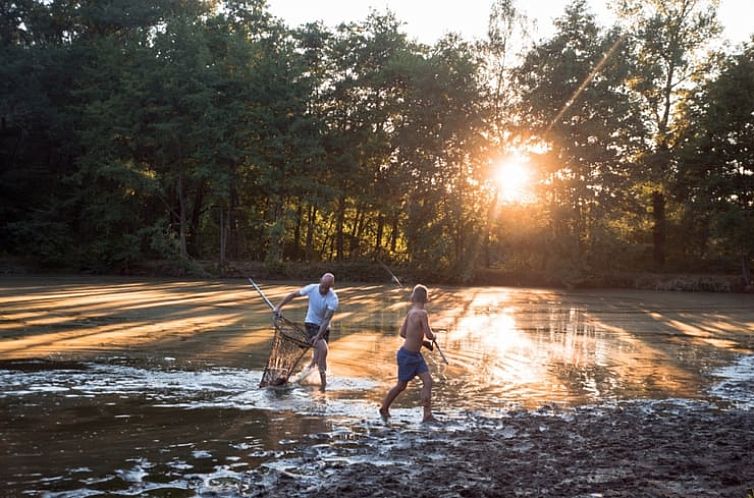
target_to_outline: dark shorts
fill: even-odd
[[[409,381],[419,374],[430,371],[421,353],[413,353],[401,347],[398,351],[396,355],[398,366],[398,377],[400,381]]]
[[[320,326],[312,323],[305,323],[306,333],[311,340],[319,332]],[[325,342],[329,344],[330,329],[329,328],[324,332],[323,338]]]

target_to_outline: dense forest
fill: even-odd
[[[721,43],[715,0],[622,0],[618,26],[601,26],[584,0],[574,0],[558,18],[553,36],[532,40],[528,21],[510,0],[492,2],[488,37],[470,41],[451,34],[429,46],[411,39],[391,12],[373,12],[368,18],[329,28],[318,22],[292,28],[270,14],[264,0],[0,0],[0,257],[21,257],[51,266],[115,272],[147,261],[212,262],[221,268],[235,261],[257,261],[282,272],[287,264],[381,262],[469,282],[482,270],[568,274],[658,271],[735,273],[748,280],[754,249],[754,39],[736,48]],[[503,199],[496,168],[513,154],[527,162],[533,187],[528,200]]]

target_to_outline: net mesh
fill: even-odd
[[[272,346],[262,378],[260,382],[260,387],[284,385],[294,372],[299,362],[310,347],[305,329],[300,325],[281,317],[277,317],[273,320],[274,332]]]

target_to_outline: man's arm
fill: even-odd
[[[404,338],[405,339],[406,337],[407,329],[408,315],[404,320],[404,321],[400,329],[400,337]]]
[[[429,324],[428,318],[428,314],[425,310],[425,312],[421,314],[421,325],[425,336],[431,341],[435,341],[435,336]]]
[[[324,335],[330,323],[332,317],[335,311],[331,309],[326,309],[325,316],[322,322],[321,322],[319,330],[316,336],[314,337],[312,342],[313,344],[320,340]]]
[[[282,307],[300,295],[298,289],[285,296],[281,302],[273,309],[273,313],[276,315],[280,315]]]

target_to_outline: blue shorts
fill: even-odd
[[[398,366],[398,377],[400,381],[409,381],[419,374],[430,371],[421,353],[418,352],[414,353],[407,350],[402,347],[398,351],[396,355]]]

